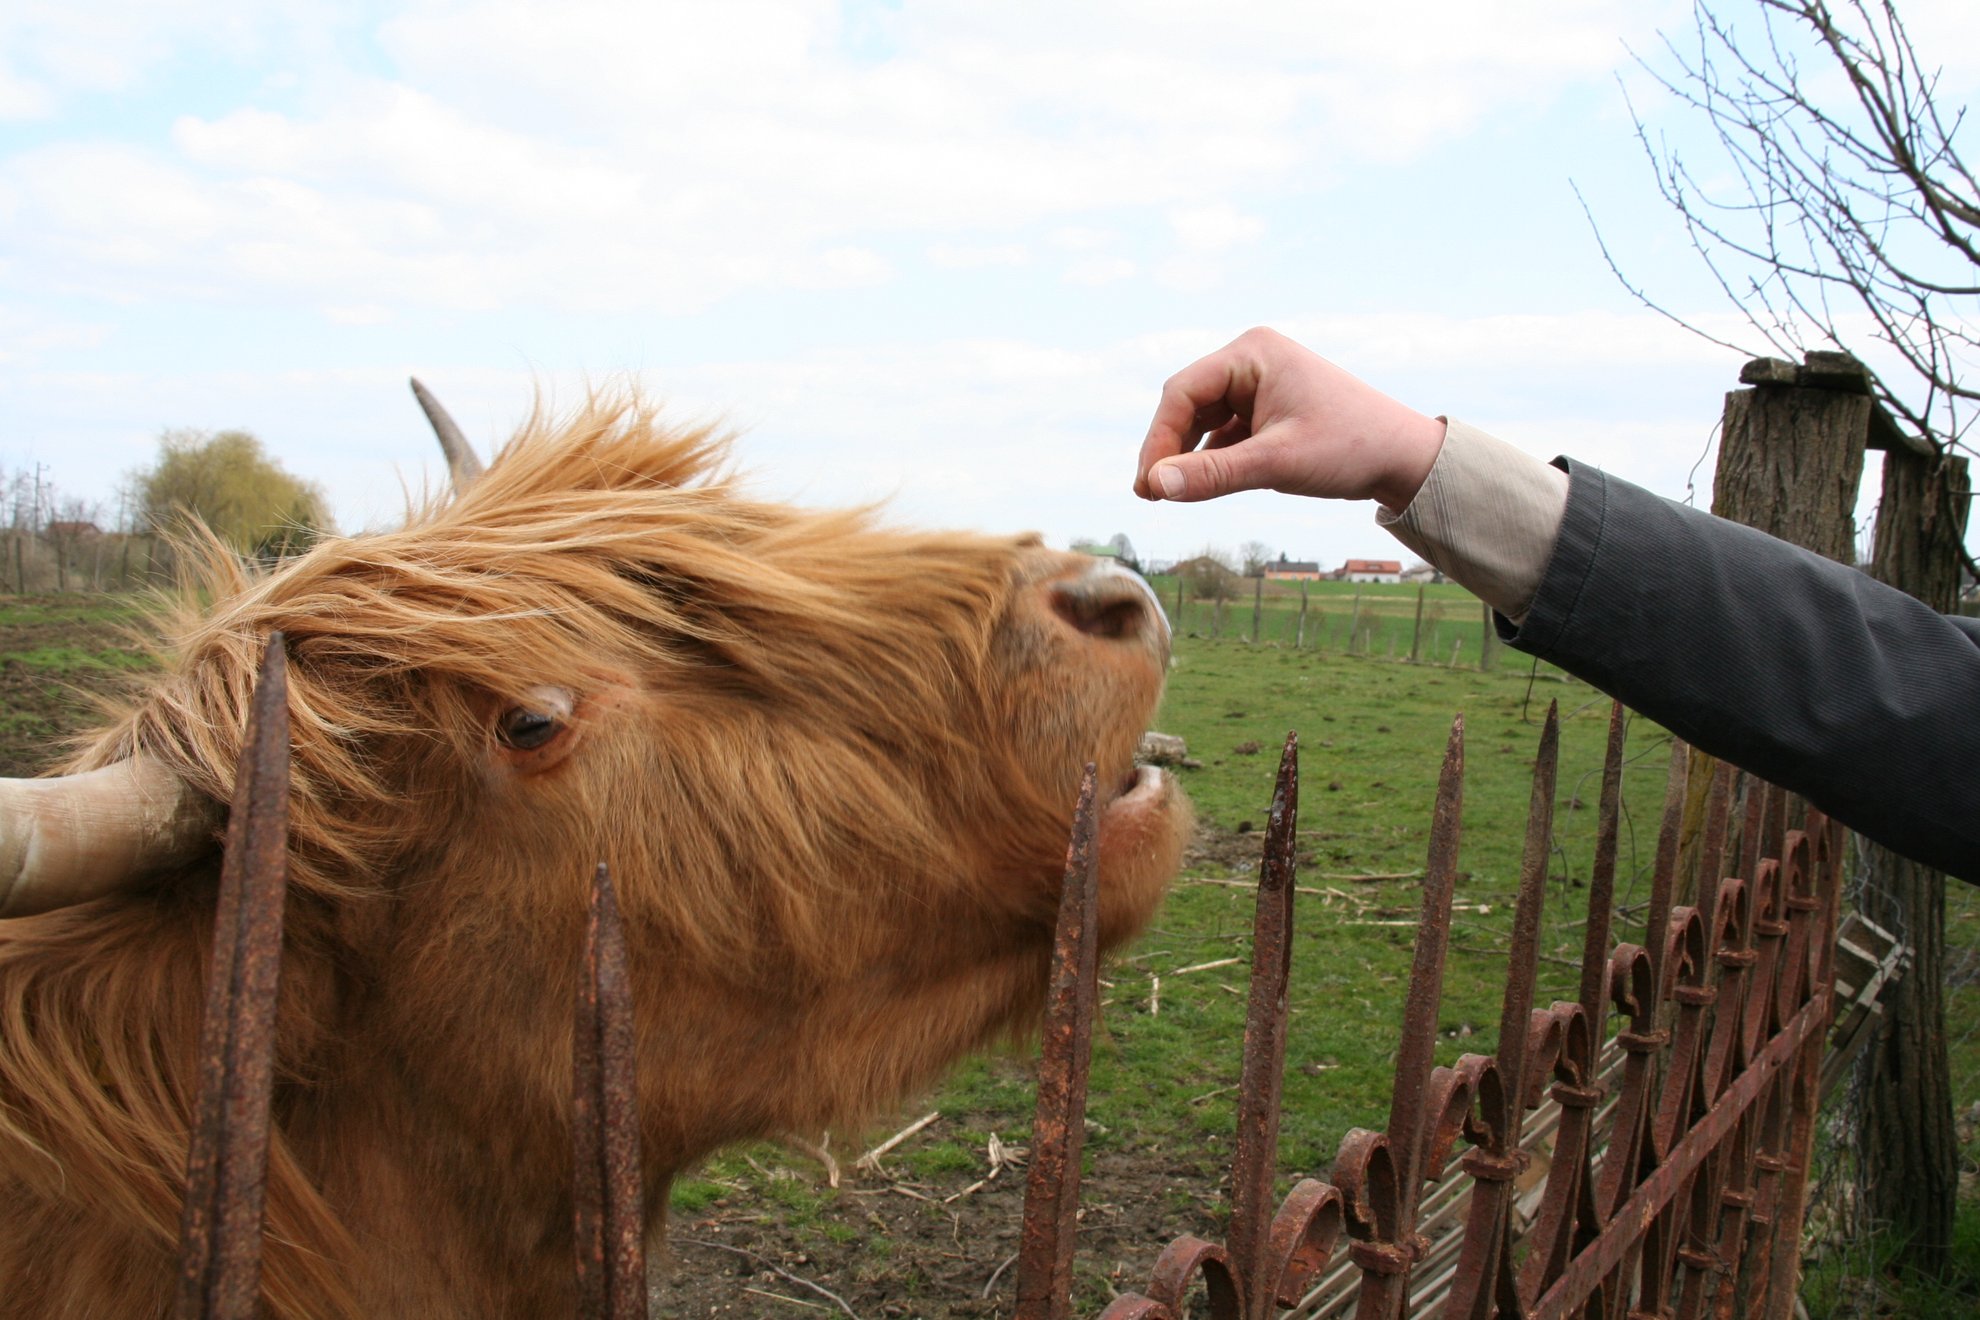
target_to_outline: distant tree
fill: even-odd
[[[1253,541],[1244,544],[1240,549],[1243,577],[1257,577],[1262,575],[1266,566],[1275,561],[1278,556],[1274,548],[1261,542]]]
[[[332,528],[322,489],[289,473],[267,455],[258,439],[247,432],[174,429],[161,434],[158,464],[137,476],[141,522],[153,531],[170,532],[197,518],[227,545],[244,554],[271,558],[301,551]]]
[[[1118,533],[1108,540],[1107,545],[1117,559],[1126,566],[1140,570],[1140,562],[1128,537],[1122,533]]]
[[[1238,574],[1230,564],[1226,553],[1213,547],[1207,547],[1196,556],[1177,566],[1186,584],[1191,599],[1219,601],[1232,599],[1236,595]]]

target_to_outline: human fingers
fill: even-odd
[[[1135,491],[1145,499],[1164,498],[1147,484],[1151,468],[1163,459],[1195,450],[1205,433],[1217,433],[1248,414],[1256,389],[1256,370],[1235,343],[1190,364],[1166,381],[1138,457]]]
[[[1286,441],[1289,428],[1284,422],[1268,426],[1254,435],[1242,419],[1236,419],[1212,432],[1199,449],[1158,460],[1149,470],[1145,479],[1157,498],[1173,502],[1199,502],[1243,490],[1282,488],[1286,478]]]

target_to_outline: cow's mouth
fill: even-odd
[[[1151,800],[1162,795],[1167,775],[1161,768],[1150,765],[1133,765],[1115,788],[1113,796],[1113,803],[1131,803],[1138,799]]]

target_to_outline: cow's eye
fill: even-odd
[[[542,747],[554,738],[564,727],[562,719],[551,711],[518,705],[505,711],[498,722],[497,730],[500,741],[510,748],[527,751]]]

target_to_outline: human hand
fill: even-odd
[[[1134,489],[1144,499],[1195,502],[1247,489],[1270,489],[1292,494],[1345,499],[1375,499],[1397,512],[1409,505],[1434,464],[1444,438],[1444,422],[1409,409],[1275,331],[1257,327],[1169,378],[1140,452]]]

